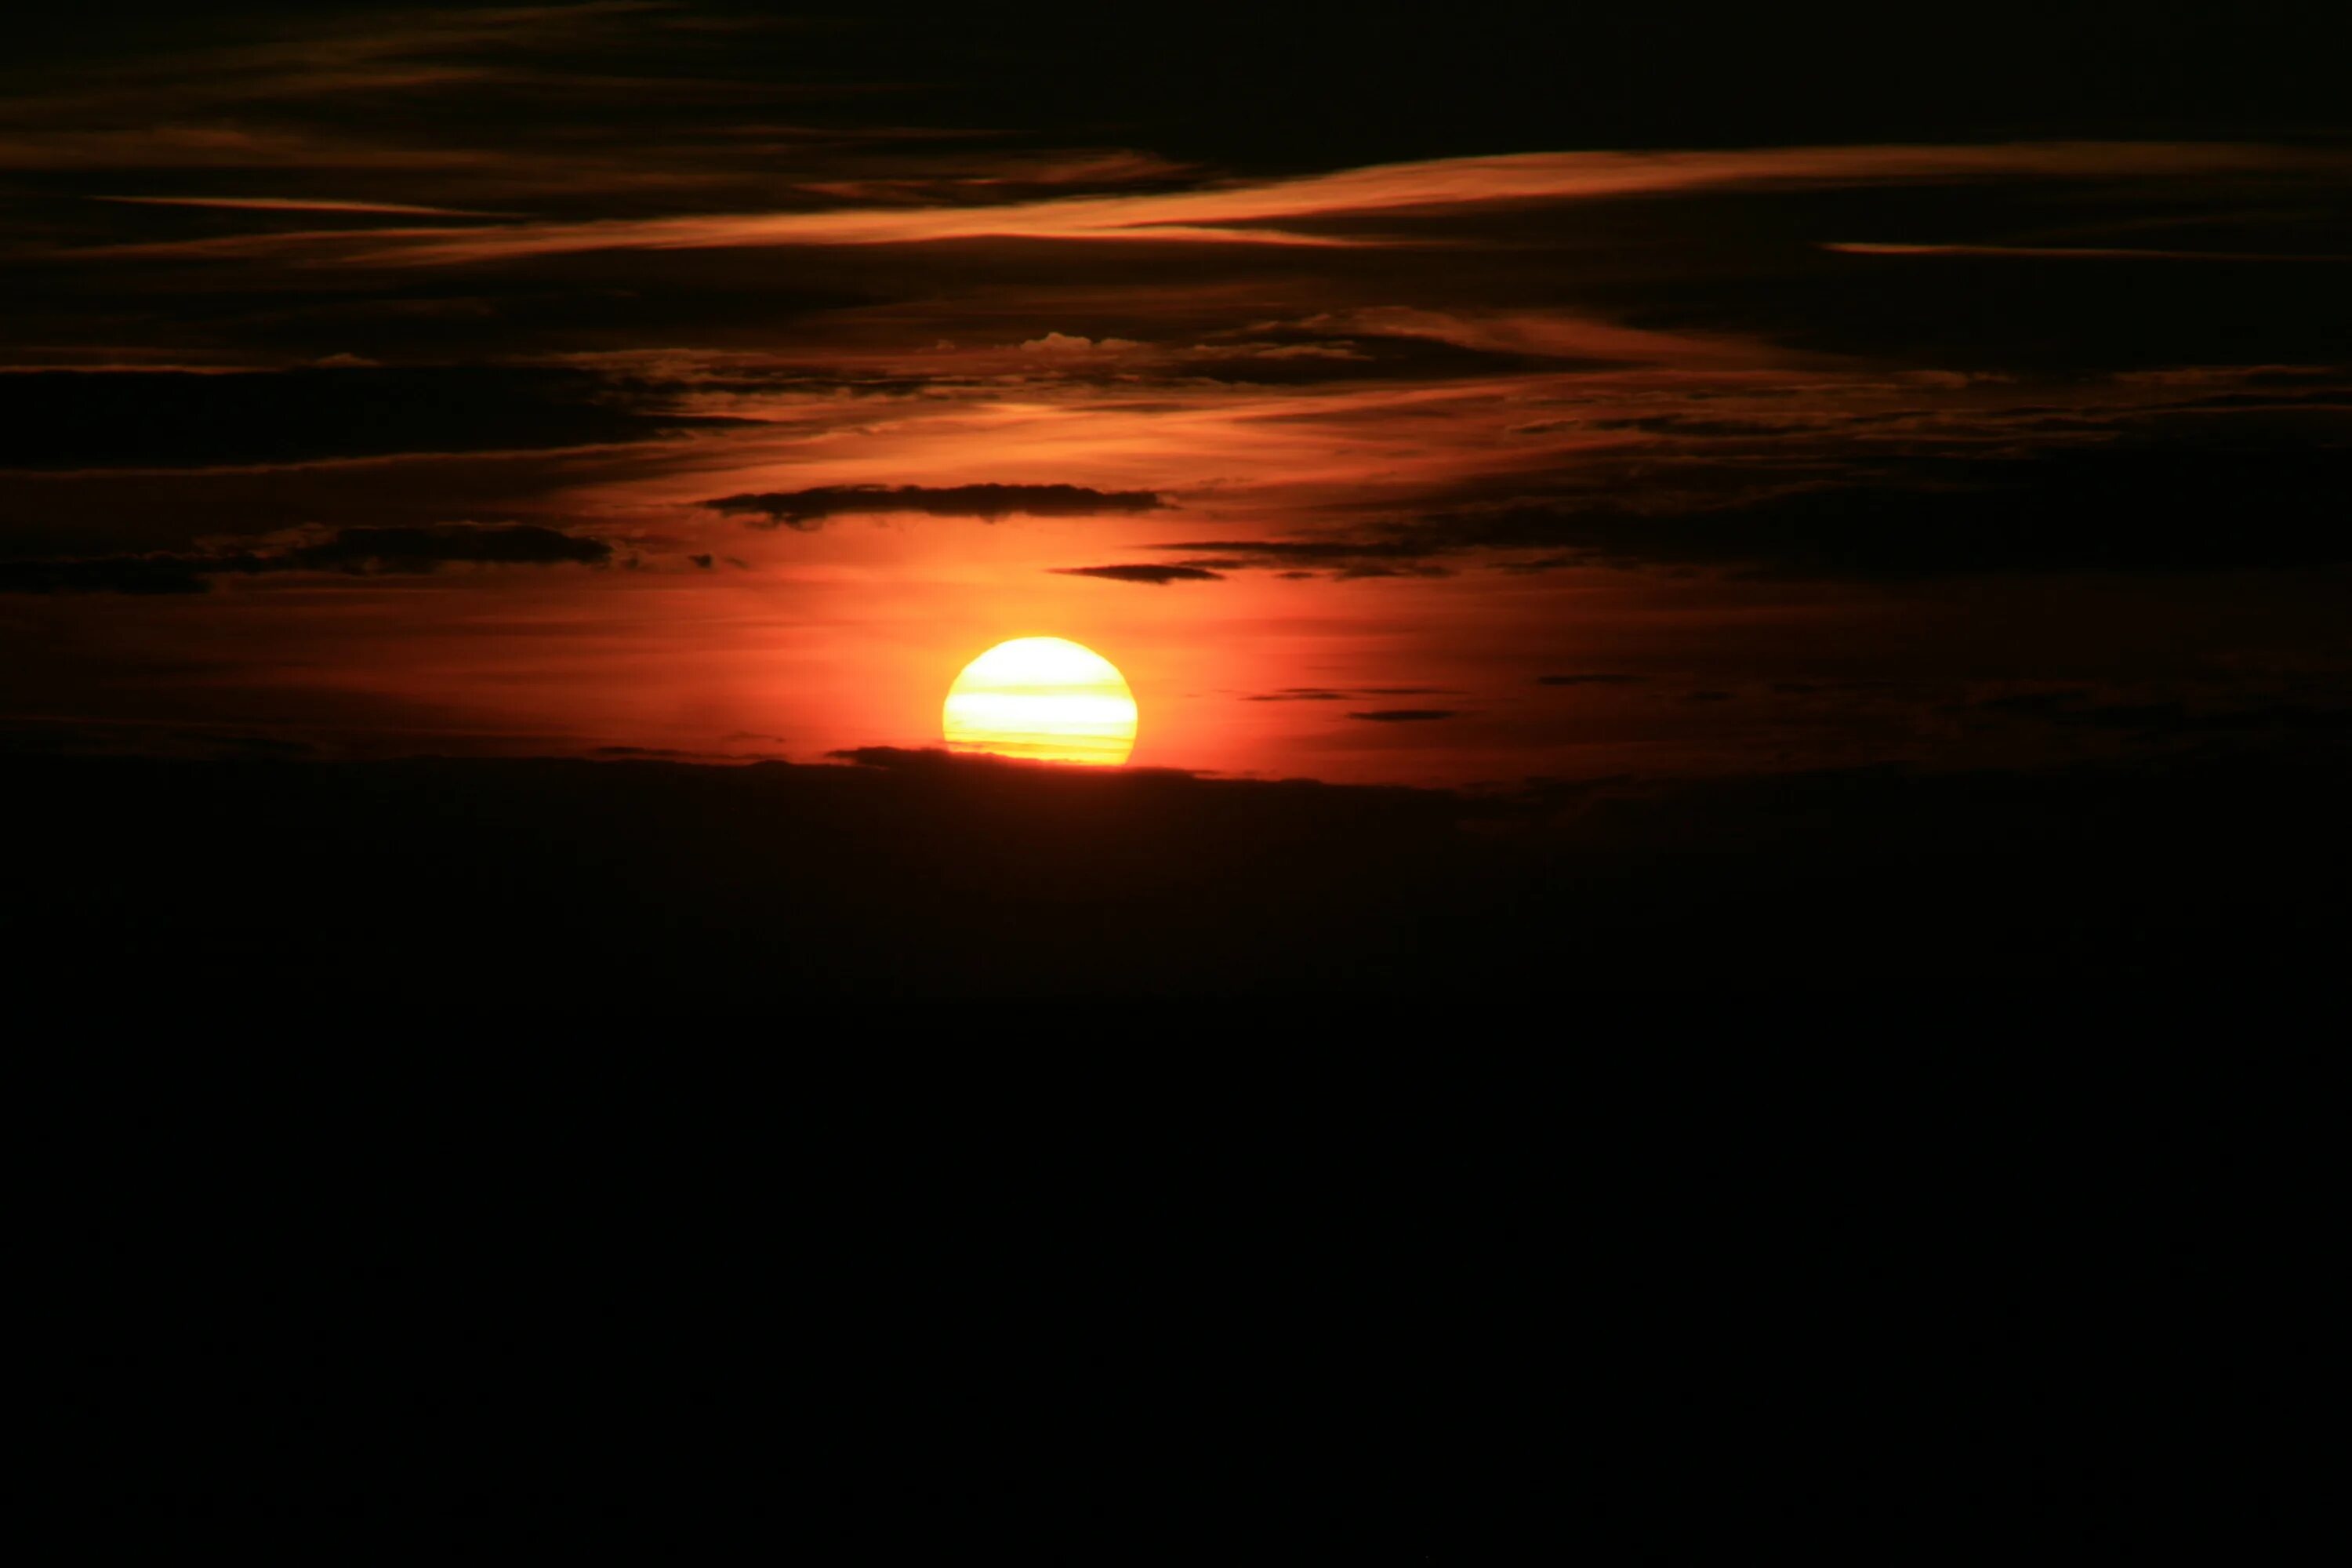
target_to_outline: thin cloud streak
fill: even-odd
[[[2352,259],[2352,255],[2325,253],[2207,251],[2143,247],[2074,247],[1937,243],[1927,244],[1880,242],[1822,242],[1821,249],[1842,254],[1892,257],[1944,256],[1995,258],[2120,260],[2148,259],[2233,262],[2339,262]]]
[[[604,250],[892,245],[988,238],[1155,241],[1349,247],[1392,242],[1270,227],[1284,221],[1521,202],[1591,199],[1759,184],[1861,184],[1996,178],[2168,178],[2250,171],[2337,170],[2347,162],[2339,154],[2259,144],[2136,142],[2024,142],[1969,146],[1894,145],[1664,153],[1552,153],[1434,160],[1200,190],[1046,199],[997,205],[702,215],[365,237],[392,242],[362,248],[345,258],[362,263],[440,265]],[[204,249],[263,254],[353,239],[346,231],[271,235],[198,242]]]
[[[226,196],[169,196],[94,195],[91,200],[121,205],[273,212],[377,214],[444,216],[505,217],[513,214],[397,203],[325,199]]]

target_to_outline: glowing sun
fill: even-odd
[[[950,688],[943,710],[943,733],[950,749],[1034,760],[1103,765],[1121,765],[1131,753],[1137,732],[1137,707],[1130,689],[1118,668],[1094,651],[1065,638],[1022,637],[994,646],[967,665]]]

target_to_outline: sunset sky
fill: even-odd
[[[845,748],[935,746],[947,684],[982,649],[1024,635],[1074,638],[1125,673],[1142,715],[1134,763],[1226,775],[1452,784],[1864,765],[2024,766],[2343,723],[2352,698],[2345,621],[2352,159],[2319,70],[2263,38],[2159,17],[2120,39],[2061,12],[2030,55],[2011,28],[1953,40],[1933,76],[1899,84],[1850,26],[1745,74],[1753,29],[1678,29],[1673,9],[1586,21],[1342,14],[1248,30],[1204,11],[1150,39],[1113,27],[867,8],[827,16],[635,3],[492,9],[263,7],[50,23],[7,62],[0,128],[0,718],[17,746],[183,754],[615,754],[818,760]]]
[[[23,1228],[39,1492],[74,1530],[497,1542],[643,1527],[660,1563],[774,1543],[819,1563],[1106,1568],[1507,1568],[1545,1563],[1895,1563],[2299,1562],[2294,1501],[2336,1494],[2292,1419],[2310,1394],[2326,1154],[2281,1108],[2320,1107],[2352,950],[2352,89],[2342,0],[1022,5],[1015,0],[34,0],[0,27],[0,988],[32,1161]]]

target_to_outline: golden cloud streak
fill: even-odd
[[[1360,214],[1593,199],[1754,184],[1884,184],[1992,178],[2136,179],[2260,171],[2340,170],[2348,161],[2341,154],[2257,144],[2137,142],[2048,142],[1960,146],[1898,145],[1651,153],[1552,153],[1434,160],[1194,190],[1046,199],[993,205],[704,215],[560,224],[509,224],[458,230],[313,231],[115,248],[121,253],[205,252],[257,254],[362,242],[340,258],[359,263],[437,265],[605,250],[912,244],[983,238],[1154,241],[1290,246],[1361,245],[1379,241],[1287,231],[1278,223]]]

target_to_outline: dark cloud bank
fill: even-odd
[[[1804,489],[1725,507],[1664,516],[1537,508],[1462,520],[1463,531],[1489,542],[1569,549],[1604,560],[1726,566],[1789,576],[1886,579],[2002,573],[2177,572],[2252,567],[2292,568],[2352,561],[2352,537],[2340,501],[2352,489],[2352,448],[2229,449],[2151,444],[1916,468],[1910,475]]]
[[[838,515],[910,513],[940,517],[968,517],[992,521],[1017,513],[1034,516],[1065,517],[1151,511],[1170,504],[1150,491],[1108,491],[1068,484],[1010,484],[981,483],[949,487],[864,485],[819,487],[798,490],[741,494],[706,500],[702,506],[725,514],[746,516],[764,525],[810,530]]]
[[[425,453],[473,453],[647,441],[675,430],[740,421],[661,411],[663,391],[641,383],[558,367],[466,364],[398,367],[347,366],[212,373],[173,371],[26,371],[0,374],[0,469],[211,468]]]
[[[1483,562],[1522,573],[1580,564],[1702,569],[1750,576],[1876,582],[2005,574],[2165,574],[2328,566],[2352,560],[2352,526],[2347,526],[2342,498],[2352,493],[2352,421],[2336,417],[2318,442],[2234,441],[2148,436],[2082,448],[1992,457],[1890,456],[1865,466],[1840,461],[1817,479],[1770,488],[1771,467],[1665,455],[1649,463],[1644,478],[1656,492],[1637,506],[1583,474],[1563,479],[1558,493],[1474,501],[1438,499],[1422,511],[1340,538],[1189,540],[1156,548],[1187,554],[1218,552],[1221,568],[1309,569],[1340,577],[1433,574]]]
[[[1475,996],[1576,984],[1844,986],[1857,978],[2247,976],[2334,961],[2352,768],[2342,729],[2273,737],[2266,751],[2011,773],[1860,769],[1649,785],[1628,780],[1540,784],[1503,795],[1046,769],[880,750],[856,753],[857,765],[709,767],[653,761],[327,763],[21,756],[4,764],[19,820],[42,826],[19,844],[16,873],[41,897],[10,900],[5,941],[29,974],[103,970],[112,985],[167,985],[259,964],[271,987],[360,980],[587,1002],[620,992],[677,1005],[824,994],[1433,993]]]
[[[1222,572],[1197,564],[1181,563],[1163,564],[1114,564],[1056,569],[1060,574],[1095,577],[1102,580],[1164,586],[1172,583],[1218,581],[1224,577]]]
[[[213,578],[297,572],[332,572],[356,575],[428,574],[445,563],[604,565],[614,554],[609,543],[534,525],[477,525],[464,523],[410,527],[352,527],[314,542],[271,548],[197,553],[132,554],[0,562],[0,594],[108,593],[164,595],[205,593]]]

